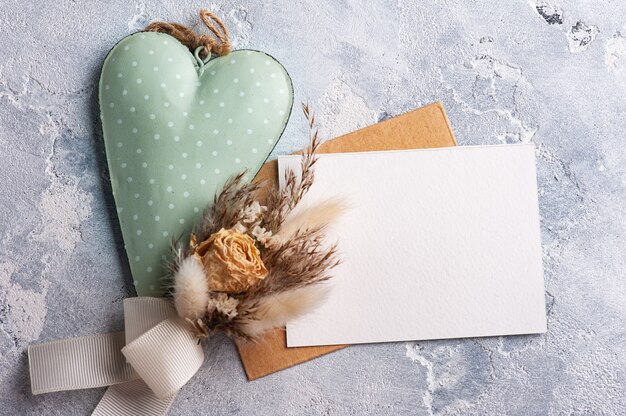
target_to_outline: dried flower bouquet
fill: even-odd
[[[170,266],[172,273],[172,295],[177,312],[189,325],[198,338],[205,338],[220,330],[232,337],[254,339],[270,329],[283,326],[289,320],[305,314],[322,301],[325,291],[320,283],[330,278],[330,272],[339,262],[335,245],[324,242],[325,227],[343,211],[342,200],[331,199],[307,208],[295,210],[313,183],[316,152],[320,144],[314,117],[306,104],[302,107],[309,124],[310,146],[302,155],[301,172],[285,171],[285,187],[272,186],[261,204],[259,184],[245,182],[243,173],[229,180],[204,213],[201,222],[194,230],[188,243],[174,242],[174,260]]]

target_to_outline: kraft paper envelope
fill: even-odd
[[[534,144],[456,147],[452,148],[321,155],[316,163],[315,182],[298,208],[304,209],[334,196],[347,197],[348,211],[327,230],[327,237],[337,241],[342,263],[334,269],[327,301],[308,315],[287,324],[287,346],[305,346],[455,338],[540,333],[546,332],[543,270],[540,234]],[[296,156],[279,157],[279,179],[287,167],[297,169],[301,159]]]
[[[362,152],[369,151],[445,147],[457,145],[441,103],[434,103],[424,107],[326,142],[321,146],[320,153]],[[258,343],[244,342],[236,342],[243,366],[250,381],[342,348],[345,346],[321,346],[294,348],[287,348],[284,330],[277,330],[267,334]],[[278,180],[276,160],[265,164],[256,176],[254,181],[267,181],[274,184]]]

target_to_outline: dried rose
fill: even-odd
[[[233,229],[223,229],[211,235],[209,239],[199,244],[195,249],[194,256],[201,261],[209,284],[209,290],[216,292],[235,293],[244,292],[260,280],[265,278],[268,272],[260,257],[260,253],[254,243],[254,239],[247,235]]]

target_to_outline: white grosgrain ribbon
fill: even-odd
[[[32,394],[110,386],[92,414],[109,416],[144,415],[166,415],[179,389],[192,378],[204,361],[204,352],[198,341],[176,314],[174,307],[165,299],[145,297],[124,299],[125,332],[120,332],[73,338],[29,346],[28,352]]]

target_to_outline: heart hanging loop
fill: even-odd
[[[181,24],[176,23],[158,22],[153,22],[146,27],[144,31],[149,31],[165,33],[174,37],[189,48],[191,52],[195,54],[199,49],[199,55],[204,62],[213,54],[220,56],[224,56],[231,52],[229,33],[222,21],[213,13],[205,9],[201,9],[199,13],[200,18],[206,27],[211,31],[214,36],[196,33],[190,28]]]
[[[206,9],[201,9],[199,13],[201,19],[205,25],[217,38],[218,42],[215,39],[205,35],[201,36],[207,41],[205,45],[209,51],[221,56],[226,55],[231,52],[231,48],[228,30],[220,19],[213,13]]]
[[[198,72],[201,76],[204,71],[204,65],[208,63],[210,61],[211,57],[211,53],[207,48],[206,46],[199,46],[194,52],[194,56],[198,65]],[[205,56],[203,59],[200,54],[204,54]]]

